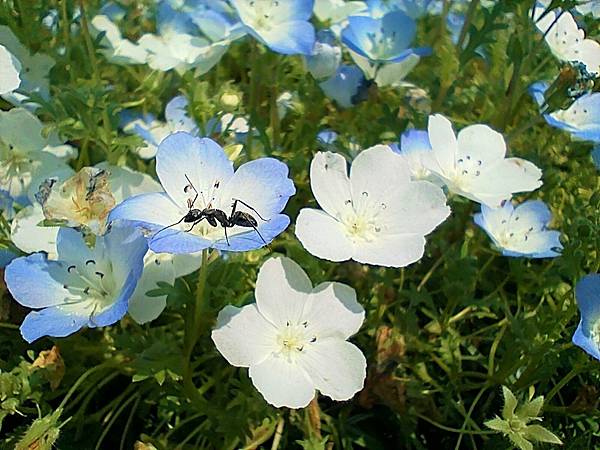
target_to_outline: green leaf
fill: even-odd
[[[512,433],[508,435],[510,440],[512,441],[515,446],[522,450],[533,450],[533,444],[524,438],[524,437],[519,434],[513,433]]]
[[[556,435],[540,425],[531,425],[526,427],[523,434],[528,438],[536,441],[557,444],[562,445],[563,443]]]
[[[544,403],[544,399],[543,396],[538,396],[530,402],[528,402],[519,407],[516,414],[519,418],[526,421],[531,418],[535,418],[539,416]]]
[[[517,399],[509,388],[502,386],[504,401],[504,405],[502,411],[502,417],[505,419],[511,419],[514,417],[514,413],[517,406]]]
[[[507,421],[503,420],[498,417],[495,418],[488,421],[484,422],[484,425],[493,430],[501,432],[507,434],[511,432],[510,426],[509,425]]]

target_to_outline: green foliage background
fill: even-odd
[[[471,218],[478,207],[457,197],[451,198],[452,216],[429,237],[424,259],[406,269],[385,269],[349,262],[336,264],[316,259],[305,251],[293,235],[293,226],[275,241],[270,251],[290,256],[304,267],[315,284],[331,279],[353,285],[367,313],[365,324],[353,341],[364,351],[370,365],[365,389],[352,401],[337,404],[322,396],[305,411],[278,410],[267,405],[251,384],[246,370],[231,367],[217,352],[209,336],[217,311],[227,304],[241,305],[252,301],[257,269],[271,253],[263,250],[216,259],[209,267],[206,301],[192,358],[193,381],[198,390],[192,401],[181,381],[186,364],[183,349],[184,320],[194,302],[196,273],[154,292],[169,295],[167,310],[153,323],[141,327],[127,317],[113,327],[83,331],[64,339],[44,339],[27,346],[17,329],[26,311],[13,301],[2,284],[0,336],[0,433],[4,448],[14,448],[35,419],[56,413],[28,433],[24,448],[41,448],[53,425],[62,424],[56,449],[131,449],[136,441],[151,443],[158,449],[233,449],[272,448],[274,439],[280,448],[333,449],[509,449],[509,441],[485,428],[484,422],[499,414],[503,404],[501,385],[507,386],[522,400],[532,388],[545,398],[543,425],[562,438],[565,449],[600,449],[598,398],[600,363],[572,345],[571,338],[579,319],[573,286],[585,274],[599,271],[600,192],[598,172],[590,160],[591,145],[571,141],[568,135],[546,126],[525,89],[538,79],[555,79],[560,69],[531,22],[528,11],[533,1],[507,0],[487,10],[474,0],[462,38],[468,45],[461,51],[450,42],[443,17],[429,16],[419,22],[419,43],[433,46],[433,56],[424,59],[408,77],[431,98],[431,111],[446,114],[457,127],[484,122],[505,133],[512,154],[530,160],[543,169],[543,187],[521,198],[541,198],[550,205],[565,248],[561,258],[541,260],[513,259],[500,256]],[[190,99],[190,112],[202,124],[224,108],[220,100],[222,93],[238,93],[244,99],[233,113],[248,114],[261,135],[248,144],[235,164],[266,154],[287,162],[298,191],[285,210],[294,220],[301,207],[316,205],[309,186],[308,165],[318,147],[316,133],[330,127],[342,135],[337,150],[353,157],[351,141],[363,147],[395,140],[408,125],[424,129],[427,119],[426,99],[418,100],[410,90],[370,87],[366,101],[344,111],[325,98],[314,80],[307,74],[299,57],[276,56],[248,39],[235,43],[216,67],[203,77],[153,72],[145,66],[120,67],[107,62],[99,52],[99,44],[78,30],[69,32],[76,6],[89,19],[100,6],[94,1],[3,0],[0,4],[0,24],[8,24],[28,48],[51,55],[58,63],[51,73],[51,100],[43,102],[38,116],[52,129],[81,150],[75,169],[105,160],[154,174],[154,163],[142,161],[131,152],[142,141],[118,131],[118,111],[133,106],[159,115],[171,97],[182,92]],[[50,388],[51,370],[32,368],[32,359],[57,344],[67,369],[57,389]],[[153,28],[138,14],[144,2],[130,2],[124,33],[131,38]],[[299,93],[295,108],[281,122],[277,119],[275,100],[284,89]],[[56,35],[40,23],[51,7],[60,15]],[[598,37],[600,26],[589,20],[588,35]]]

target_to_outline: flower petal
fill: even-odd
[[[374,265],[390,267],[403,267],[417,261],[422,258],[426,241],[422,235],[410,234],[402,234],[400,235],[384,235],[379,239],[374,241],[357,243],[353,259],[359,262]]]
[[[480,124],[475,124],[463,128],[458,134],[457,143],[458,141],[458,148],[457,157],[462,158],[468,156],[475,160],[480,160],[485,165],[496,160],[502,160],[506,154],[506,144],[502,135],[488,126]]]
[[[137,323],[142,324],[149,322],[157,318],[162,312],[166,306],[166,296],[156,297],[151,297],[146,295],[147,292],[158,288],[157,282],[166,282],[172,285],[175,280],[175,276],[173,264],[160,260],[158,255],[151,255],[146,261],[143,272],[132,295],[129,300],[128,309],[128,313]]]
[[[364,308],[358,303],[355,290],[349,286],[335,282],[326,282],[316,287],[309,296],[302,318],[308,322],[307,334],[314,332],[319,338],[331,336],[346,339],[355,334],[360,328],[364,320],[365,314]]]
[[[456,155],[458,151],[458,143],[451,123],[447,118],[440,114],[437,114],[429,116],[428,128],[429,138],[431,144],[433,157],[432,160],[434,167],[428,167],[434,171],[441,174],[453,173],[455,167]]]
[[[109,215],[109,222],[117,220],[126,220],[154,231],[174,223],[181,219],[188,211],[176,205],[165,192],[155,193],[141,194],[128,198],[114,208]]]
[[[245,251],[254,250],[263,247],[273,241],[273,239],[284,231],[289,226],[290,220],[288,216],[281,214],[270,217],[269,221],[261,223],[260,218],[257,228],[258,232],[252,228],[236,227],[228,229],[229,245],[225,239],[224,236],[215,242],[212,243],[211,247],[225,251]]]
[[[88,315],[80,313],[77,309],[77,305],[62,305],[44,309],[40,311],[33,311],[28,314],[21,325],[20,330],[23,337],[29,344],[43,336],[61,337],[65,337],[77,331],[83,327],[89,319]]]
[[[340,154],[329,152],[318,152],[313,158],[310,168],[310,181],[312,192],[320,207],[330,215],[335,217],[343,214],[343,212],[352,206],[346,202],[352,199],[350,183],[347,171],[347,164],[345,158]]]
[[[307,251],[317,257],[335,262],[344,261],[352,258],[354,251],[354,245],[347,236],[346,231],[343,225],[325,212],[314,209],[305,208],[300,211],[296,222],[295,231],[296,236]]]
[[[160,143],[156,157],[156,171],[162,185],[167,193],[178,206],[187,210],[187,201],[194,198],[195,191],[187,187],[189,183],[186,178],[187,176],[198,193],[198,198],[194,206],[203,210],[213,199],[213,194],[220,185],[225,185],[233,175],[233,168],[232,164],[221,147],[211,139],[195,137],[185,132],[178,132],[168,136]]]
[[[257,277],[255,295],[258,309],[263,316],[276,326],[285,326],[289,322],[296,323],[300,321],[308,296],[312,289],[312,283],[306,274],[296,262],[286,257],[274,257],[266,261],[261,267]]]
[[[216,326],[213,330],[211,336],[218,350],[231,365],[238,367],[248,367],[260,363],[276,350],[276,329],[259,311],[255,303],[239,308],[229,305],[222,309],[219,313]]]
[[[348,400],[363,388],[366,375],[366,359],[358,347],[341,339],[331,338],[317,342],[305,351],[298,360],[299,364],[309,375],[313,381],[316,388],[323,394],[335,400],[340,401]]]
[[[251,31],[256,37],[267,45],[272,50],[278,53],[289,55],[300,54],[311,55],[315,40],[315,31],[313,25],[306,21],[297,20],[279,24],[274,26],[269,29],[256,29]]]
[[[254,385],[264,398],[269,403],[276,407],[301,408],[306,407],[314,397],[315,393],[315,388],[313,383],[307,373],[300,367],[282,356],[272,355],[259,364],[250,366],[249,375]]]

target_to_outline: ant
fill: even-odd
[[[223,211],[219,209],[211,208],[210,202],[205,209],[194,208],[194,205],[199,196],[199,193],[192,183],[186,173],[185,177],[189,184],[184,187],[184,192],[188,192],[190,188],[194,190],[195,194],[193,199],[188,199],[187,204],[189,212],[178,221],[159,230],[154,235],[154,237],[164,230],[179,224],[182,222],[187,223],[192,223],[190,228],[185,232],[190,232],[198,224],[203,220],[207,220],[210,225],[214,227],[220,225],[224,228],[225,238],[228,246],[230,245],[227,232],[227,228],[231,228],[235,226],[253,228],[259,236],[265,245],[269,245],[258,230],[258,221],[250,214],[236,209],[239,202],[253,211],[261,220],[266,221],[256,209],[239,199],[233,199],[232,210],[229,216]]]

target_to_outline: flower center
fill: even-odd
[[[591,338],[598,348],[600,349],[600,320],[597,320],[592,327],[590,333]]]
[[[289,321],[285,325],[276,336],[278,352],[290,360],[295,359],[311,345],[317,341],[317,336],[309,332],[309,323],[305,321],[301,323],[293,323]]]
[[[279,6],[279,0],[254,0],[249,2],[249,6],[253,9],[253,17],[251,17],[249,21],[253,28],[268,31],[272,30],[273,20],[273,10]]]

